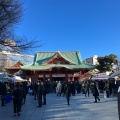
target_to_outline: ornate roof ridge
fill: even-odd
[[[57,53],[58,52],[63,53],[67,53],[76,52],[80,52],[78,51],[62,51],[56,50],[58,51],[44,51],[40,52],[42,51],[38,52],[37,50],[37,53]]]

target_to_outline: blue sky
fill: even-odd
[[[120,56],[120,0],[25,0],[23,5],[24,11],[23,16],[20,23],[16,26],[15,33],[18,35],[24,35],[29,39],[36,37],[36,40],[42,40],[42,44],[44,44],[41,48],[37,49],[35,49],[35,53],[37,51],[58,51],[56,50],[65,51],[80,51],[83,60],[94,55],[103,56],[108,55],[112,53],[117,55]]]

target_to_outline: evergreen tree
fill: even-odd
[[[98,60],[98,64],[96,65],[96,69],[97,69],[101,72],[112,71],[113,70],[113,66],[117,64],[118,63],[117,58],[118,57],[114,54],[110,54],[110,55],[102,57],[98,57],[97,60]]]

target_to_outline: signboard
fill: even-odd
[[[52,74],[52,77],[65,77],[65,74]]]
[[[100,73],[96,74],[96,77],[106,77],[107,76],[106,73]]]
[[[44,75],[39,75],[40,78],[44,77],[42,76]]]
[[[46,74],[45,77],[50,77],[50,74]]]

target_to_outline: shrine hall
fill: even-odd
[[[31,81],[45,80],[54,81],[68,81],[68,80],[72,81],[76,80],[89,79],[87,78],[91,76],[87,74],[88,71],[93,69],[96,67],[92,64],[88,64],[84,62],[83,61],[81,55],[79,51],[65,52],[55,51],[57,52],[37,52],[34,57],[33,63],[27,65],[21,66],[21,70],[25,72],[25,79],[31,79]]]

